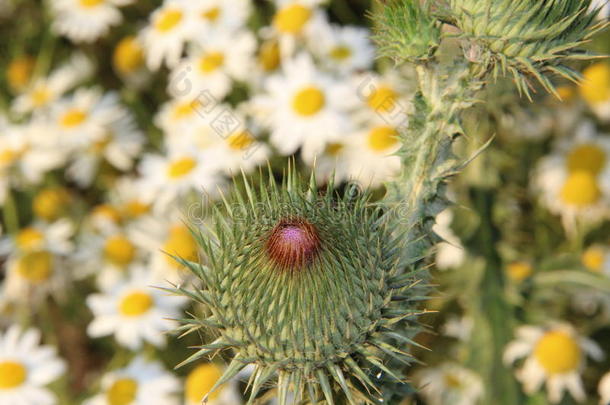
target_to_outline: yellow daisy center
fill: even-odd
[[[601,196],[601,192],[594,176],[590,172],[581,170],[572,173],[569,175],[560,191],[560,197],[566,204],[573,205],[581,208],[592,205],[598,201]]]
[[[606,158],[604,150],[596,145],[590,144],[582,144],[577,146],[568,154],[567,163],[568,170],[571,172],[582,170],[588,171],[595,175],[599,174],[604,167]]]
[[[461,387],[461,383],[459,379],[454,375],[450,373],[446,373],[444,376],[444,382],[446,386],[453,389],[457,389]]]
[[[170,229],[168,238],[167,238],[163,247],[163,251],[171,255],[173,255],[189,261],[196,261],[198,257],[197,245],[195,240],[186,226],[182,225],[175,225]],[[182,265],[170,256],[166,256],[166,259],[169,264],[175,268],[180,268]]]
[[[367,141],[369,148],[377,152],[385,151],[395,145],[398,141],[398,135],[397,131],[393,128],[388,126],[379,126],[371,130],[368,135]]]
[[[0,165],[7,166],[11,165],[12,164],[18,159],[20,154],[16,151],[12,149],[3,149],[5,150],[0,150]]]
[[[202,18],[208,21],[213,22],[217,21],[220,16],[222,10],[218,7],[212,7],[201,14]]]
[[[352,55],[352,51],[349,47],[342,45],[341,45],[334,47],[330,52],[330,57],[335,60],[342,61],[347,59]]]
[[[246,131],[242,131],[232,135],[227,138],[227,142],[230,148],[238,151],[246,149],[252,145],[254,141],[254,137],[250,133]]]
[[[279,44],[275,41],[267,41],[269,42],[264,42],[261,46],[258,57],[259,62],[263,69],[268,72],[277,69],[280,63],[280,55]]]
[[[567,333],[562,331],[549,331],[536,343],[534,350],[534,355],[536,359],[548,375],[561,374],[576,370],[580,363],[581,359],[581,350],[574,338]]]
[[[37,248],[42,244],[44,240],[44,236],[42,232],[32,227],[28,227],[21,230],[16,236],[16,243],[17,247],[23,250],[27,250]]]
[[[122,39],[114,50],[113,57],[113,65],[118,72],[122,74],[129,74],[138,70],[144,63],[144,56],[142,48],[134,36],[129,36]]]
[[[182,11],[175,9],[168,9],[161,12],[157,18],[154,24],[156,30],[160,32],[165,33],[170,31],[176,27],[182,20],[184,16]]]
[[[11,361],[0,361],[0,390],[5,390],[12,389],[16,388],[20,386],[26,381],[27,375],[27,370],[23,364]]]
[[[37,87],[32,91],[31,96],[32,102],[35,107],[40,107],[46,104],[50,100],[51,96],[50,90],[43,85]]]
[[[310,9],[300,4],[291,4],[279,10],[273,18],[273,24],[278,31],[287,34],[296,34],[300,32],[303,27],[309,20],[312,13]]]
[[[22,90],[30,81],[32,75],[35,63],[34,59],[29,56],[23,56],[13,60],[7,68],[6,77],[9,85],[15,90]]]
[[[324,93],[321,90],[314,86],[310,86],[302,89],[296,93],[293,99],[293,108],[299,115],[307,117],[315,114],[323,108],[326,102]]]
[[[123,235],[116,235],[108,238],[105,243],[104,248],[104,257],[110,262],[115,265],[123,267],[131,263],[135,257],[136,249],[132,242]]]
[[[580,91],[582,96],[589,104],[593,105],[610,100],[610,65],[604,62],[600,62],[590,66],[582,72],[584,77],[580,87]]]
[[[130,200],[124,205],[123,210],[124,215],[129,218],[137,218],[149,212],[150,210],[150,205],[137,200]]]
[[[97,6],[104,2],[104,0],[79,0],[79,3],[82,7],[87,8],[92,8]]]
[[[50,221],[57,219],[64,211],[70,199],[69,195],[66,189],[62,188],[51,188],[42,190],[34,197],[32,208],[36,216],[45,220]]]
[[[203,398],[211,389],[216,382],[221,377],[222,373],[221,369],[213,363],[206,364],[203,364],[194,369],[187,377],[185,384],[185,394],[188,401],[190,402],[199,404]],[[208,397],[212,401],[218,397],[220,393],[220,388],[213,393]]]
[[[344,148],[344,144],[338,143],[328,143],[325,149],[325,154],[329,155],[330,156],[338,156]]]
[[[557,88],[557,92],[563,102],[571,101],[574,98],[575,94],[575,90],[574,86],[558,86]]]
[[[605,255],[605,250],[600,246],[593,246],[586,249],[583,253],[581,257],[582,264],[588,269],[594,272],[601,272],[604,263]]]
[[[368,98],[367,103],[372,110],[376,111],[385,112],[389,112],[393,110],[397,101],[398,95],[394,90],[386,86],[380,86],[379,88],[375,89],[372,93]]]
[[[108,132],[102,137],[94,142],[93,142],[90,148],[91,152],[95,153],[96,154],[101,154],[111,142],[113,137],[112,133]]]
[[[210,52],[202,57],[199,64],[200,69],[203,73],[207,74],[211,73],[215,71],[223,65],[224,61],[224,54],[220,52]]]
[[[136,291],[126,295],[121,301],[119,307],[119,312],[123,315],[129,317],[135,317],[140,316],[148,312],[153,305],[153,301],[152,297],[148,294],[140,291]]]
[[[191,172],[196,166],[196,162],[193,158],[185,157],[187,158],[182,158],[174,161],[168,166],[167,173],[169,177],[173,179],[177,179],[185,176]]]
[[[65,128],[73,128],[83,123],[87,119],[87,114],[81,110],[76,108],[74,108],[64,113],[60,120],[60,125]]]
[[[194,105],[195,101],[190,101],[186,102],[182,102],[178,104],[173,108],[172,117],[174,121],[177,121],[188,117],[192,115],[195,111]]]
[[[507,265],[506,270],[508,277],[513,280],[518,282],[522,281],[527,278],[532,274],[533,270],[532,266],[526,262],[514,262]]]
[[[39,284],[49,279],[52,271],[52,255],[47,251],[34,251],[25,253],[24,255],[17,259],[16,268],[19,275],[33,284]]]
[[[130,378],[124,378],[116,380],[108,390],[106,395],[109,405],[128,405],[132,403],[135,399],[137,393],[138,385],[136,381]]]
[[[112,206],[108,204],[102,204],[95,207],[92,212],[92,215],[102,217],[115,223],[119,223],[121,220],[121,216],[119,210]]]

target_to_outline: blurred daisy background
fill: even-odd
[[[338,183],[352,182],[383,195],[383,184],[399,170],[397,133],[407,126],[414,86],[412,71],[378,58],[371,37],[372,21],[366,16],[376,6],[368,0],[0,0],[0,339],[0,405],[137,405],[198,404],[223,372],[221,356],[176,369],[198,342],[195,336],[178,339],[172,319],[207,311],[158,288],[188,282],[189,274],[169,254],[196,261],[199,251],[184,221],[206,224],[206,214],[222,193],[238,186],[241,171],[257,179],[260,167],[280,174],[290,156],[305,175],[314,170],[321,184],[334,175]],[[445,241],[437,246],[432,276],[438,288],[426,305],[435,312],[424,318],[431,331],[417,336],[418,343],[433,350],[415,352],[422,362],[411,370],[411,382],[420,391],[403,399],[404,404],[454,405],[495,404],[610,404],[610,61],[574,65],[585,77],[581,84],[558,82],[561,101],[537,91],[533,103],[519,98],[505,81],[494,83],[486,95],[485,106],[470,112],[465,120],[471,140],[457,145],[466,156],[496,134],[491,147],[460,174],[448,192],[456,204],[439,215],[435,230]],[[247,369],[209,398],[211,404],[242,405]],[[598,52],[610,53],[610,34],[605,33],[589,45]],[[608,18],[608,4],[598,18]]]

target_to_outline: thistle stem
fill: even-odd
[[[12,192],[8,189],[7,194],[3,208],[3,216],[4,224],[8,233],[12,234],[18,231],[19,227],[19,220],[15,202]]]
[[[490,354],[489,363],[480,366],[488,369],[478,371],[488,379],[486,386],[488,399],[500,405],[510,405],[522,402],[516,384],[510,370],[503,366],[503,352],[506,345],[513,335],[514,314],[505,298],[504,290],[505,282],[504,274],[500,257],[495,247],[500,238],[500,234],[492,219],[492,209],[495,196],[493,190],[478,188],[473,190],[474,204],[476,209],[480,216],[481,221],[475,245],[480,249],[478,253],[485,257],[486,266],[480,288],[481,294],[478,304],[479,310],[485,320],[489,333],[488,349]]]

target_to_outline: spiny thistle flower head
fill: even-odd
[[[183,329],[188,332],[203,328],[212,328],[220,336],[213,342],[204,346],[184,363],[190,362],[223,349],[233,349],[234,357],[217,386],[227,381],[250,363],[257,367],[250,380],[250,401],[254,400],[264,384],[277,376],[279,403],[284,404],[290,390],[298,398],[309,397],[312,403],[325,399],[329,403],[342,396],[350,403],[378,402],[381,397],[381,385],[390,377],[402,382],[403,376],[400,371],[411,360],[407,351],[419,313],[414,306],[417,277],[415,269],[406,270],[400,251],[404,250],[403,238],[378,209],[371,208],[366,194],[345,193],[345,197],[338,197],[331,184],[325,192],[318,192],[313,181],[305,188],[291,173],[284,184],[278,187],[272,178],[255,192],[246,180],[245,193],[238,193],[214,211],[214,229],[194,232],[204,253],[204,264],[182,261],[201,279],[201,286],[190,292],[179,286],[174,292],[186,295],[205,305],[211,314],[208,318],[184,320]],[[388,358],[396,360],[399,367],[393,367]]]
[[[607,26],[607,22],[596,22],[595,17],[598,10],[591,10],[591,0],[448,0],[444,18],[459,29],[462,37],[471,43],[469,60],[481,64],[484,70],[491,69],[496,77],[500,72],[512,74],[520,91],[529,96],[527,75],[532,75],[549,91],[555,92],[554,87],[544,73],[554,73],[574,81],[578,79],[578,74],[561,63],[571,59],[587,59],[593,56],[578,49],[596,33]]]
[[[386,3],[378,2],[379,11],[373,14],[375,29],[374,39],[378,46],[378,51],[381,55],[390,57],[398,62],[423,60],[429,58],[439,45],[441,36],[440,23],[431,16],[428,2],[422,5],[419,0],[390,0]]]

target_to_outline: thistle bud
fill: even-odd
[[[206,305],[212,314],[209,318],[185,320],[185,329],[191,330],[196,325],[214,328],[219,336],[217,340],[200,348],[187,362],[224,349],[232,349],[235,356],[217,386],[221,385],[250,363],[256,365],[250,381],[250,401],[255,400],[262,386],[277,377],[279,404],[285,404],[289,390],[297,399],[308,396],[312,404],[324,399],[330,404],[342,397],[349,403],[378,402],[381,397],[381,385],[391,378],[403,385],[402,369],[410,360],[408,350],[418,313],[408,296],[420,294],[414,286],[418,278],[413,266],[406,266],[401,257],[406,240],[379,210],[371,207],[366,196],[337,197],[331,184],[326,192],[319,193],[311,181],[309,188],[301,186],[294,175],[289,175],[290,183],[277,188],[272,178],[256,192],[246,183],[246,195],[237,195],[214,213],[215,226],[209,235],[204,229],[197,236],[204,253],[206,265],[182,260],[201,280],[202,287],[194,291],[176,290]]]
[[[477,61],[485,70],[492,69],[494,76],[507,73],[512,75],[520,91],[529,96],[527,74],[535,77],[548,91],[555,92],[553,85],[544,74],[555,73],[573,81],[578,79],[578,74],[561,63],[568,59],[588,58],[592,56],[578,49],[583,43],[600,30],[607,26],[607,22],[595,22],[596,10],[590,11],[591,0],[449,0],[446,19],[459,28],[466,43],[478,51]]]
[[[415,62],[430,58],[439,45],[440,41],[440,24],[431,16],[428,4],[422,5],[419,0],[391,0],[386,4],[378,2],[379,11],[372,16],[375,22],[375,32],[374,39],[379,47],[378,51],[381,55],[390,57],[399,62]]]

